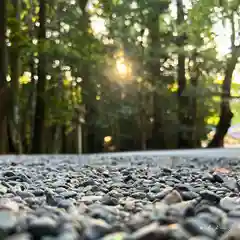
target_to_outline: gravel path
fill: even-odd
[[[176,239],[205,240],[215,239],[226,240],[240,240],[240,183],[238,179],[240,169],[239,158],[232,159],[222,158],[203,158],[199,159],[151,156],[120,157],[106,156],[18,156],[0,157],[0,239],[17,240],[98,240],[172,240]]]

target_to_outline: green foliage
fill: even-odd
[[[95,126],[96,135],[100,142],[107,134],[112,136],[116,145],[120,150],[124,141],[131,140],[135,148],[142,148],[140,142],[146,142],[151,139],[155,122],[160,119],[165,139],[174,139],[167,147],[176,147],[176,140],[180,126],[178,118],[179,113],[177,92],[178,88],[177,81],[177,56],[182,55],[186,58],[185,64],[187,84],[183,93],[189,101],[184,110],[188,114],[189,123],[194,118],[194,127],[197,129],[195,138],[200,141],[207,138],[208,124],[215,124],[218,119],[219,102],[216,98],[221,90],[221,84],[215,82],[219,74],[224,75],[226,63],[225,59],[219,60],[213,28],[215,23],[221,21],[227,21],[232,13],[239,17],[239,2],[235,0],[231,1],[199,0],[191,1],[191,5],[183,7],[185,14],[183,23],[178,23],[170,1],[143,0],[137,1],[130,0],[94,1],[90,9],[84,9],[92,2],[84,1],[77,1],[57,0],[48,2],[47,29],[47,38],[39,42],[37,33],[39,25],[38,21],[39,1],[35,0],[23,0],[20,12],[20,22],[15,18],[13,6],[8,3],[8,40],[10,44],[16,43],[8,49],[21,49],[21,72],[19,98],[19,116],[23,131],[30,144],[31,138],[32,120],[34,109],[39,52],[45,54],[47,58],[47,88],[43,98],[46,104],[46,127],[67,125],[68,131],[74,131],[78,124],[76,120],[79,114],[78,110],[80,106],[87,106],[92,115],[89,127]],[[97,35],[91,24],[93,17],[98,17],[104,22],[106,31]],[[31,77],[26,79],[25,72],[31,72]],[[196,104],[194,117],[191,107]],[[119,63],[118,72],[115,66]],[[154,105],[156,98],[158,105]],[[184,35],[186,39],[180,39]],[[231,87],[239,88],[239,85]],[[231,105],[235,108],[236,104]]]

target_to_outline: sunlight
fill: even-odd
[[[131,67],[129,63],[122,57],[122,58],[117,59],[116,62],[116,67],[117,73],[121,76],[119,77],[125,78],[126,78],[126,77],[131,75]]]
[[[218,54],[220,58],[224,56],[229,53],[230,53],[231,47],[231,43],[229,35],[230,37],[231,35],[231,31],[229,27],[224,27],[220,21],[213,26],[213,30],[216,35],[215,39],[217,47]]]
[[[91,19],[91,26],[95,35],[103,35],[107,33],[107,30],[105,24],[105,20],[102,18],[96,16],[92,16]]]
[[[112,137],[110,136],[105,136],[104,139],[104,143],[110,143],[112,141]]]
[[[233,73],[233,75],[232,82],[236,84],[240,84],[240,75],[238,70],[235,70]],[[219,74],[218,73],[214,82],[216,84],[222,84],[224,80],[224,75]]]
[[[240,84],[240,73],[239,72],[235,70],[233,74],[233,83]]]
[[[89,1],[87,7],[88,10],[91,15],[90,19],[91,21],[91,27],[93,31],[96,36],[101,36],[107,33],[107,30],[105,20],[104,18],[98,16],[97,11],[94,7],[94,3],[99,2],[95,0],[91,0],[93,1]]]
[[[126,65],[121,60],[117,60],[116,65],[117,70],[119,74],[123,76],[127,75],[128,71],[128,69]]]
[[[219,20],[213,25],[213,31],[215,34],[215,40],[218,54],[218,58],[222,58],[226,56],[226,55],[230,53],[231,46],[231,42],[230,38],[231,34],[231,26],[230,28],[227,22],[224,27],[223,23]],[[89,1],[88,8],[88,10],[92,13],[91,20],[91,24],[92,30],[96,37],[101,37],[108,34],[105,20],[97,14],[96,14],[94,6],[94,2],[96,2],[99,0],[91,0],[93,1]],[[125,59],[124,61],[123,56],[117,56],[116,67],[117,73],[123,78],[127,76],[131,71],[131,69],[127,63],[126,65]],[[175,18],[177,13],[176,10],[176,4],[173,0],[170,6],[171,11],[171,15]],[[235,73],[233,77],[233,82],[235,83],[239,83],[240,85],[240,75],[235,70]],[[190,0],[184,0],[184,3],[187,8],[191,6],[191,4]],[[223,81],[222,77],[221,77],[217,79],[216,78],[216,82],[220,82],[219,83]]]
[[[226,26],[223,26],[222,22],[219,19],[213,26],[213,31],[216,35],[215,39],[217,47],[218,55],[219,58],[223,57],[230,52],[230,44],[231,46],[230,38],[231,32],[231,28],[226,22]],[[89,11],[93,14],[91,17],[91,23],[92,29],[95,35],[97,36],[101,36],[107,34],[107,30],[105,20],[94,13],[94,8],[93,3],[97,0],[91,0],[88,6]],[[171,15],[176,18],[176,4],[173,0],[170,6],[171,11]],[[119,69],[122,69],[118,72],[123,72],[126,70],[126,66],[122,64],[117,64],[119,65]],[[184,0],[184,3],[187,7],[191,5],[190,0]]]

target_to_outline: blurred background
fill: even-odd
[[[60,153],[88,153],[161,149],[179,149],[209,147],[240,147],[240,86],[240,13],[239,0],[137,0],[0,0],[0,154]]]

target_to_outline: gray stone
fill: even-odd
[[[240,205],[240,197],[226,197],[220,200],[220,207],[226,211],[230,211],[235,209],[239,207]]]
[[[32,240],[32,238],[30,234],[26,233],[18,233],[20,234],[15,234],[9,237],[5,238],[5,240]]]
[[[135,232],[131,235],[130,239],[141,240],[159,240],[159,239],[163,240],[167,240],[169,239],[168,234],[169,229],[166,227],[160,227],[159,224],[155,223],[151,223],[153,224],[150,224],[141,228]]]
[[[182,200],[182,198],[179,192],[175,190],[174,190],[168,194],[163,198],[162,202],[165,203],[169,205],[181,202]]]
[[[1,184],[0,185],[0,194],[6,194],[8,190],[9,189],[5,186]]]
[[[103,220],[97,219],[91,219],[88,223],[88,224],[85,230],[84,234],[87,239],[98,239],[109,233],[110,233],[111,229],[111,225],[107,223]]]
[[[13,231],[16,226],[17,220],[16,216],[10,211],[6,210],[1,210],[0,213],[0,239],[4,239],[8,234],[9,233]]]
[[[232,226],[231,226],[230,230],[226,232],[223,236],[221,236],[220,240],[240,240],[240,224],[236,224]]]
[[[215,238],[216,236],[216,229],[213,228],[213,227],[202,220],[195,218],[188,218],[183,224],[183,226],[191,235],[196,236],[206,236],[211,238]]]
[[[43,216],[44,217],[37,218],[30,222],[28,230],[33,236],[37,237],[41,237],[47,235],[56,235],[58,231],[57,227],[57,223],[52,218]]]
[[[77,192],[73,191],[65,191],[67,192],[63,192],[62,191],[61,196],[67,199],[69,198],[73,198],[77,196]]]
[[[213,192],[208,190],[204,190],[200,192],[200,196],[204,199],[210,201],[210,202],[219,203],[220,199],[221,199],[220,196]]]

